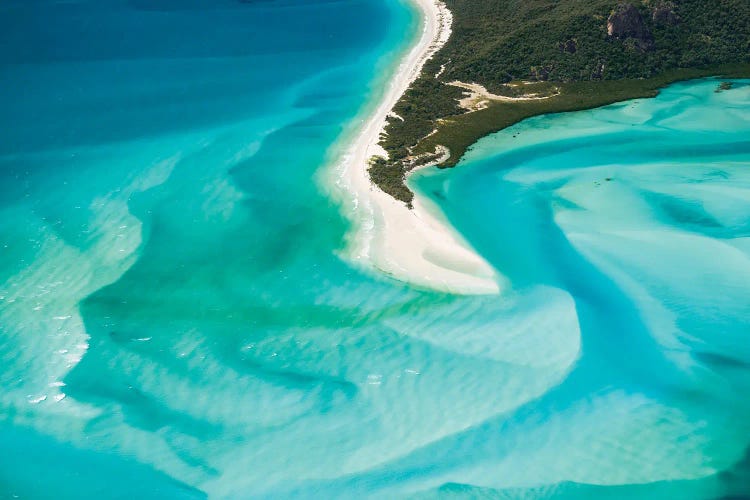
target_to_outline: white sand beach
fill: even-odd
[[[373,267],[395,278],[416,285],[461,294],[499,294],[498,278],[491,266],[473,250],[447,222],[439,210],[432,202],[416,194],[411,210],[372,184],[367,173],[367,161],[374,155],[386,156],[385,151],[377,144],[386,122],[386,118],[402,94],[420,73],[423,65],[450,37],[452,16],[449,10],[438,0],[414,0],[423,14],[423,32],[418,42],[408,53],[400,65],[375,113],[368,118],[353,144],[335,170],[336,184],[342,191],[348,214],[354,219],[345,257],[367,266]]]

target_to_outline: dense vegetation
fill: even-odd
[[[434,129],[434,120],[439,117],[444,117],[461,113],[457,100],[462,96],[463,90],[457,87],[448,86],[433,78],[421,77],[414,82],[396,105],[392,111],[399,117],[391,117],[388,124],[387,135],[383,137],[381,143],[389,153],[389,159],[394,160],[401,160],[409,155],[408,147],[414,144]]]
[[[401,161],[389,162],[384,158],[380,156],[376,156],[370,159],[368,172],[372,181],[377,185],[385,192],[397,199],[405,202],[410,208],[413,198],[413,194],[404,183],[404,179],[406,172],[405,166]]]
[[[533,115],[588,108],[636,97],[652,96],[663,86],[677,80],[711,75],[750,76],[750,0],[631,0],[630,4],[611,0],[445,0],[454,17],[451,39],[425,66],[423,73],[402,98],[394,110],[398,117],[390,117],[382,143],[389,155],[388,161],[381,161],[371,171],[373,181],[397,198],[409,203],[412,194],[403,185],[404,174],[419,161],[418,155],[430,152],[439,144],[447,146],[452,154],[443,166],[453,166],[470,145],[482,136]],[[498,94],[509,95],[507,81],[538,80],[553,82],[560,90],[560,95],[542,101],[492,102],[486,110],[466,113],[457,104],[463,90],[446,84],[454,80],[479,83]]]
[[[536,76],[556,81],[579,81],[605,79],[648,78],[674,68],[750,61],[750,3],[746,0],[690,0],[631,2],[640,13],[650,44],[641,49],[637,43],[643,36],[618,37],[607,35],[607,21],[617,4],[611,0],[447,0],[447,4],[454,14],[453,34],[431,67],[450,60],[442,77],[443,81],[459,80],[480,82],[490,87],[515,79],[528,79]],[[674,16],[658,15],[662,12],[672,12]]]

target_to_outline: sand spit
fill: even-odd
[[[450,12],[440,0],[414,0],[423,14],[423,32],[418,42],[405,57],[377,109],[364,124],[359,134],[335,170],[335,184],[342,191],[347,214],[354,220],[345,256],[365,266],[374,268],[397,279],[416,285],[455,293],[474,294],[499,293],[499,288],[496,273],[487,262],[471,249],[456,231],[452,229],[439,210],[432,202],[416,194],[411,210],[372,184],[367,173],[368,160],[375,155],[388,156],[378,143],[386,123],[386,119],[401,96],[420,73],[423,65],[449,39],[452,17]]]

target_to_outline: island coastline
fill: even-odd
[[[410,0],[422,15],[423,29],[420,37],[403,59],[369,120],[362,120],[362,129],[336,170],[335,184],[343,194],[343,203],[354,227],[348,235],[345,256],[369,265],[404,282],[461,293],[497,293],[502,277],[477,255],[447,221],[441,210],[427,197],[414,192],[408,178],[417,170],[430,166],[453,168],[477,140],[533,116],[595,108],[631,99],[655,97],[662,88],[677,81],[717,76],[733,78],[750,76],[750,62],[730,61],[734,48],[720,26],[710,26],[726,44],[715,58],[672,68],[642,61],[649,50],[665,50],[658,37],[656,45],[651,44],[650,28],[662,36],[671,29],[682,41],[676,53],[686,45],[685,37],[702,26],[697,9],[682,12],[687,15],[646,21],[652,7],[662,14],[661,7],[646,5],[639,11],[621,0],[607,17],[608,0],[591,7],[584,30],[590,45],[618,57],[656,68],[648,77],[639,76],[640,66],[610,69],[604,62],[595,76],[577,79],[563,72],[557,80],[541,74],[531,66],[531,73],[507,83],[477,79],[451,67],[454,56],[466,59],[466,53],[457,50],[486,18],[476,19],[477,10],[489,8],[476,3],[461,7],[452,0]],[[614,23],[624,8],[644,25],[643,48],[633,51],[628,48],[634,34],[618,34],[613,27],[605,40],[598,31]],[[587,45],[574,39],[560,45],[563,59]]]
[[[655,97],[665,87],[676,82],[714,76],[724,80],[750,77],[750,53],[743,49],[750,41],[750,4],[734,2],[733,16],[723,16],[720,4],[663,0],[595,0],[581,4],[572,0],[561,0],[553,5],[542,0],[514,3],[503,0],[444,0],[453,17],[453,29],[449,41],[424,65],[424,70],[395,106],[380,142],[388,156],[373,162],[370,171],[372,181],[389,194],[407,204],[411,204],[414,194],[406,182],[407,172],[427,162],[445,168],[455,167],[476,141],[530,117],[595,108],[634,99]],[[447,149],[449,156],[440,155],[437,148]]]

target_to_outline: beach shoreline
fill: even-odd
[[[443,46],[450,36],[452,17],[446,6],[439,0],[411,0],[422,14],[422,32],[419,39],[402,60],[377,108],[366,120],[334,170],[334,183],[342,196],[345,210],[352,223],[343,255],[346,259],[413,285],[454,293],[467,294],[496,294],[500,292],[496,271],[472,249],[450,225],[435,204],[417,192],[411,210],[403,203],[386,194],[371,182],[367,170],[368,161],[373,155],[388,156],[378,143],[388,116],[402,95],[419,75],[424,64]]]

